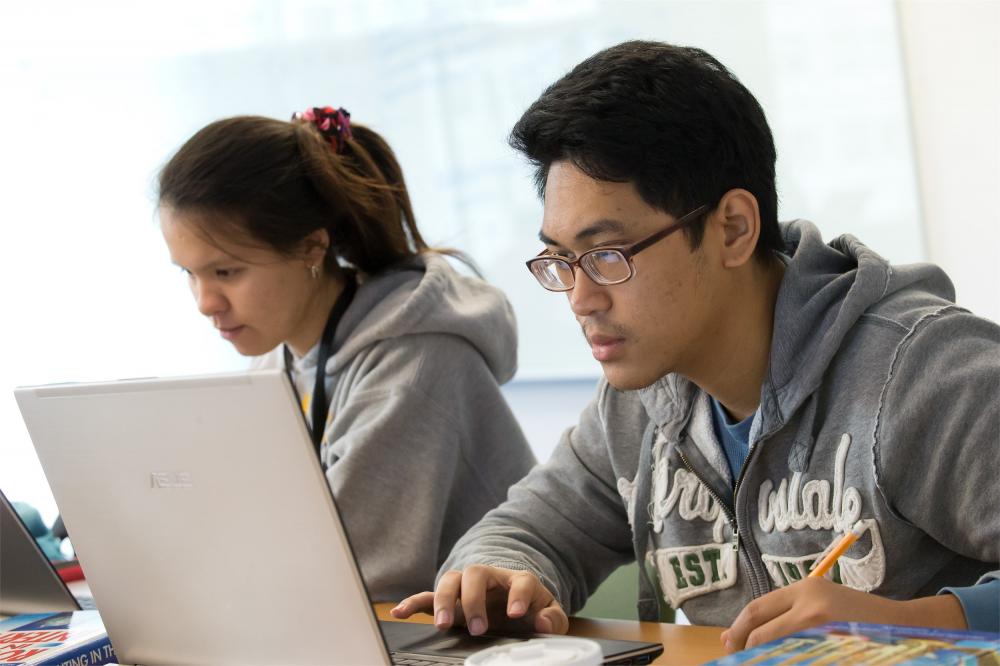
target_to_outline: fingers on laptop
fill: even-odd
[[[551,603],[545,608],[540,611],[535,617],[534,627],[536,632],[540,633],[563,634],[568,633],[569,625],[568,617],[560,605],[553,599]]]
[[[463,619],[461,608],[457,607],[462,581],[462,571],[451,571],[442,575],[435,592],[423,592],[406,598],[390,611],[391,616],[401,619],[406,619],[417,613],[428,613],[434,617],[434,624],[440,629],[447,629],[457,622],[461,623]]]
[[[503,571],[489,567],[475,565],[466,569],[464,574],[459,574],[461,585],[460,601],[470,635],[480,635],[486,632],[490,624],[490,606],[496,609],[498,592],[503,598],[507,589],[505,584]],[[501,600],[500,609],[504,608],[504,604]]]
[[[431,613],[433,609],[434,596],[434,592],[426,591],[406,598],[397,604],[398,605],[390,610],[390,614],[394,617],[400,619],[406,619],[414,614],[422,612],[427,613]]]
[[[567,615],[551,593],[535,574],[525,571],[512,571],[500,570],[506,572],[509,590],[506,601],[506,619],[516,627],[523,631],[532,631],[540,633],[554,633],[560,634],[568,632],[568,620]]]
[[[567,615],[551,593],[534,574],[524,571],[512,572],[508,598],[507,617],[533,619],[532,626],[534,631],[541,633],[553,633],[560,634],[568,632],[568,620]]]
[[[487,631],[491,625],[501,625],[510,629],[548,633],[565,633],[568,628],[568,620],[565,613],[548,590],[533,573],[525,571],[517,571],[475,564],[462,571],[450,571],[441,576],[435,593],[425,592],[407,598],[391,611],[394,617],[404,619],[418,612],[433,613],[435,625],[442,630],[457,624],[466,624],[471,634],[478,635]]]

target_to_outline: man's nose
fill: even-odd
[[[606,286],[595,283],[583,269],[578,266],[574,268],[574,287],[567,294],[572,311],[577,317],[586,316],[609,309],[611,304],[611,300]]]

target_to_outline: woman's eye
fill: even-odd
[[[239,273],[239,269],[233,268],[226,268],[222,269],[216,269],[215,273],[216,277],[223,278],[230,278],[234,276]]]

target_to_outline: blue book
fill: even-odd
[[[9,666],[14,664],[60,666],[94,666],[116,662],[115,653],[98,612],[94,610],[20,615],[0,621],[0,666]]]
[[[796,633],[710,662],[713,666],[733,666],[737,665],[774,666],[781,664],[794,664],[798,666],[837,664],[922,665],[928,666],[1000,664],[1000,634],[992,633],[859,623],[831,623]]]

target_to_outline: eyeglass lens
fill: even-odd
[[[618,250],[598,250],[586,254],[582,259],[582,263],[589,276],[597,282],[605,284],[614,284],[627,280],[631,274],[631,269],[625,257]]]
[[[616,284],[627,280],[632,273],[626,257],[616,250],[599,250],[585,254],[581,259],[581,266],[591,279],[600,284]],[[572,266],[566,261],[558,258],[543,258],[532,263],[532,271],[543,286],[560,290],[571,289],[575,284],[575,277]]]
[[[548,259],[544,260],[531,262],[531,271],[543,286],[550,289],[564,289],[573,284],[573,268],[566,262],[559,259]]]

